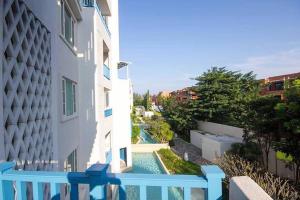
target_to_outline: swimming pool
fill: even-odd
[[[166,173],[161,165],[159,161],[154,153],[133,153],[133,166],[132,170],[127,173],[148,174],[166,174]],[[147,189],[147,199],[150,200],[160,200],[162,199],[161,194],[161,189],[160,187],[152,186],[148,186]],[[139,200],[139,187],[137,186],[126,186],[126,189],[127,199],[134,200]],[[183,199],[183,194],[182,190],[178,188],[170,187],[169,190],[169,200],[179,200]]]
[[[141,127],[140,130],[140,134],[141,142],[140,140],[139,144],[153,144],[158,143],[153,139],[152,139],[150,135],[144,130],[145,129]]]

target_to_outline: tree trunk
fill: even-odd
[[[296,186],[299,182],[300,170],[300,165],[298,164],[296,164],[296,174],[295,178]]]
[[[269,158],[269,150],[267,150],[265,151],[266,157],[266,166],[267,172],[269,169],[269,162],[268,164]]]

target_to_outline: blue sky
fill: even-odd
[[[243,72],[254,71],[258,78],[295,72],[300,72],[300,0],[206,0],[120,0],[120,32],[121,60],[132,62],[130,69],[130,75],[133,81],[135,92],[143,93],[149,88],[152,94],[162,90],[173,90],[193,85],[194,81],[190,80],[213,66],[226,67],[231,70],[239,70]]]

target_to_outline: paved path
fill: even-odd
[[[188,154],[189,160],[190,161],[199,165],[211,164],[211,162],[206,160],[207,159],[202,158],[202,150],[192,144],[185,141],[179,138],[175,138],[177,139],[174,139],[175,146],[172,146],[171,149],[179,156],[183,158],[185,152],[189,153]]]

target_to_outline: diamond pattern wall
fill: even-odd
[[[52,165],[50,164],[53,156],[53,145],[51,127],[51,116],[50,114],[51,104],[50,100],[51,96],[51,70],[50,61],[51,57],[50,44],[50,33],[47,29],[27,7],[22,0],[4,0],[3,17],[3,51],[1,56],[3,56],[3,71],[2,76],[3,91],[1,91],[3,95],[3,106],[5,158],[8,161],[16,160],[18,169],[31,170],[50,170]]]

